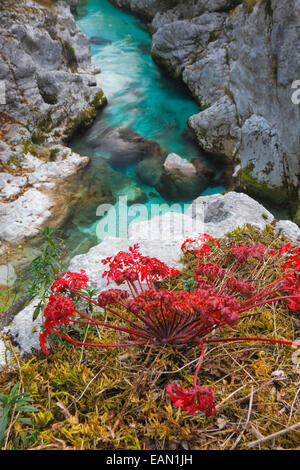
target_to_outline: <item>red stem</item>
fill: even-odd
[[[105,307],[105,310],[117,316],[123,320],[123,321],[127,322],[136,328],[146,331],[141,325],[139,325],[131,320],[118,313],[111,309],[107,307]],[[82,294],[77,292],[70,289],[69,289],[71,292],[94,304],[99,307],[99,304],[91,299],[90,299]],[[83,316],[89,320],[94,321],[92,318],[85,315],[80,312],[76,312]]]
[[[228,282],[232,276],[239,263],[237,262],[232,269],[227,277],[225,282],[219,293],[219,295],[221,295],[226,287],[226,286]]]
[[[70,321],[78,323],[85,323],[90,324],[96,326],[102,326],[111,329],[124,332],[126,333],[135,335],[149,338],[150,336],[144,333],[139,330],[129,329],[124,327],[120,327],[113,325],[96,321],[97,320],[93,320],[89,323],[85,322],[82,322],[78,320],[70,320]],[[85,318],[89,320],[91,320],[91,319],[77,310],[75,309],[74,311]]]
[[[259,298],[267,291],[272,287],[278,284],[284,280],[285,279],[291,276],[298,268],[296,268],[286,275],[280,278],[279,280],[275,281],[264,289],[259,293],[254,296],[243,304],[243,306],[245,306],[252,302],[258,298]]]
[[[195,371],[194,378],[194,387],[196,387],[197,377],[201,366],[204,358],[204,346],[202,341],[201,343],[201,354],[197,367]]]
[[[142,341],[134,343],[114,344],[105,345],[101,344],[86,343],[78,341],[75,340],[53,329],[53,333],[54,333],[72,343],[75,344],[84,346],[97,347],[109,348],[114,347],[127,347],[147,344],[147,341]]]
[[[239,310],[239,313],[243,313],[243,312],[257,307],[261,305],[268,304],[268,303],[277,301],[287,299],[296,298],[299,296],[295,295],[293,296],[283,296],[271,299],[268,299],[258,303]]]
[[[203,343],[212,343],[231,342],[248,341],[265,342],[269,342],[279,344],[284,344],[284,345],[300,347],[300,344],[298,344],[294,342],[282,340],[278,340],[267,338],[259,338],[247,337],[245,338],[229,338],[211,339],[203,340]]]

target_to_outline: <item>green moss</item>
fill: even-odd
[[[75,51],[71,44],[69,42],[65,41],[63,44],[64,53],[67,61],[68,66],[72,68],[73,67],[77,66],[77,60]]]
[[[35,156],[37,155],[37,152],[35,147],[31,141],[23,141],[23,155],[27,155],[25,154],[30,153]]]
[[[271,0],[243,0],[243,3],[247,13],[251,13],[256,5],[260,5],[264,4],[265,6],[265,13],[270,16],[274,15],[273,14],[273,11],[271,3]]]
[[[60,149],[58,148],[53,148],[55,149],[51,149],[49,157],[49,161],[55,161],[57,157],[58,153],[59,155]]]
[[[294,218],[294,222],[300,227],[300,206],[299,209],[298,209]]]
[[[247,13],[251,13],[257,3],[257,0],[243,0],[243,3],[247,12]]]
[[[216,41],[217,37],[216,31],[210,31],[209,36],[209,42],[213,42]]]
[[[103,106],[107,103],[107,99],[105,96],[103,91],[101,89],[95,96],[91,103],[92,106],[96,108],[102,107]]]
[[[23,158],[24,155],[23,154],[21,155],[17,155],[19,156],[14,155],[9,158],[7,162],[8,166],[13,165],[17,167],[18,168],[22,168]]]
[[[41,131],[37,130],[32,135],[32,141],[33,143],[38,145],[42,144],[45,140],[45,136],[44,135]]]
[[[57,103],[57,96],[53,94],[41,93],[41,95],[45,103],[52,105],[58,104]]]
[[[288,202],[290,195],[288,188],[284,186],[280,187],[274,186],[269,185],[265,182],[258,181],[256,178],[252,176],[252,172],[254,168],[254,165],[250,165],[239,172],[240,181],[242,189],[245,188],[249,194],[262,200],[269,201],[278,205],[282,205]]]
[[[107,101],[102,90],[100,90],[89,104],[86,109],[85,109],[74,119],[68,122],[66,133],[69,139],[77,129],[81,127],[86,127],[92,124],[97,115],[97,112],[99,108],[106,105]]]

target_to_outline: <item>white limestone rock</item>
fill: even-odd
[[[189,125],[195,132],[198,141],[206,152],[223,156],[229,160],[233,160],[237,152],[239,144],[241,131],[237,123],[236,111],[236,107],[229,97],[225,96],[215,102],[212,106],[198,114],[192,116],[189,120]]]
[[[277,233],[285,235],[285,236],[293,241],[298,242],[300,241],[300,229],[297,224],[296,224],[289,220],[280,220],[280,221],[276,223],[276,225],[275,229]]]
[[[239,150],[239,157],[242,169],[251,169],[251,176],[261,182],[266,183],[271,186],[282,186],[285,176],[285,170],[284,159],[281,157],[284,153],[280,139],[277,130],[267,122],[265,118],[253,114],[244,124],[241,131],[241,144]]]
[[[186,215],[195,218],[204,217],[204,232],[216,237],[221,237],[225,234],[233,230],[246,224],[250,224],[258,228],[263,230],[267,224],[271,223],[274,219],[273,215],[260,204],[246,194],[233,192],[229,192],[224,195],[223,194],[201,197],[197,198],[186,212]]]
[[[0,202],[0,237],[1,241],[8,241],[13,244],[17,244],[21,242],[25,239],[34,236],[37,228],[41,228],[51,217],[51,210],[54,206],[54,202],[45,194],[34,188],[28,190],[20,197],[13,202],[5,203]]]
[[[69,134],[82,122],[89,123],[97,108],[103,104],[104,100],[100,96],[101,89],[94,85],[93,75],[96,71],[91,65],[91,58],[89,40],[79,29],[70,11],[70,7],[63,1],[54,2],[50,9],[32,0],[23,0],[19,2],[6,3],[5,11],[1,11],[0,22],[0,80],[5,80],[6,96],[6,105],[0,104],[0,111],[13,118],[16,122],[9,125],[26,129],[30,137],[34,132],[38,135],[46,134],[56,140]],[[9,134],[7,140],[12,143]]]
[[[167,156],[167,157],[164,163],[163,168],[169,173],[177,172],[178,171],[183,174],[185,175],[196,174],[196,169],[194,165],[192,163],[176,154],[177,153],[172,153]]]
[[[10,326],[5,328],[3,332],[9,335],[12,339],[18,346],[21,353],[30,353],[40,350],[39,340],[39,336],[41,329],[42,324],[42,320],[41,315],[33,321],[33,315],[35,308],[38,304],[40,300],[35,299],[17,315],[14,318]],[[1,340],[0,342],[0,351],[1,349]],[[0,367],[1,365],[1,357],[0,359]]]
[[[8,173],[0,173],[0,199],[8,200],[15,197],[19,195],[27,183],[27,178],[23,176],[18,176],[12,175]]]
[[[9,287],[14,285],[17,279],[17,275],[13,265],[10,263],[4,265],[0,265],[0,285]]]

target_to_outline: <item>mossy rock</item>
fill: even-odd
[[[251,174],[253,167],[250,166],[240,170],[239,174],[241,189],[245,189],[251,196],[256,197],[264,201],[268,201],[277,205],[284,205],[289,201],[290,197],[290,189],[286,186],[275,186],[269,185],[265,182],[260,181]]]
[[[300,227],[300,206],[299,209],[298,209],[294,218],[294,222]]]

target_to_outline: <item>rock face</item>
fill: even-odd
[[[58,227],[70,212],[72,204],[66,205],[64,199],[67,186],[75,176],[78,176],[91,160],[74,153],[69,149],[61,145],[57,145],[54,152],[56,161],[46,162],[29,153],[23,156],[21,170],[14,169],[16,173],[21,172],[22,176],[1,172],[0,177],[0,240],[16,245],[36,234],[36,230],[47,224]],[[7,166],[4,167],[7,172]]]
[[[121,8],[124,8],[133,12],[140,16],[142,18],[147,20],[151,20],[155,15],[157,11],[166,11],[172,4],[172,0],[112,0],[112,3]]]
[[[95,117],[99,107],[105,104],[106,100],[101,89],[97,87],[95,75],[100,71],[91,64],[89,40],[78,28],[70,11],[70,6],[74,7],[83,0],[65,1],[3,0],[0,5],[0,84],[5,91],[0,96],[0,239],[3,242],[19,243],[23,240],[29,238],[46,223],[58,226],[68,215],[67,205],[63,202],[66,186],[63,182],[75,176],[89,164],[90,159],[74,153],[62,143],[81,125],[89,125]],[[76,199],[76,192],[73,187],[72,196]]]
[[[197,198],[187,210],[185,214],[193,219],[198,219],[202,218],[204,222],[204,232],[216,237],[220,237],[238,227],[242,227],[246,224],[250,224],[258,228],[263,229],[270,223],[274,221],[274,216],[260,204],[247,195],[242,193],[229,192],[224,195],[221,194],[217,195],[207,196]]]
[[[298,104],[299,93],[292,83],[298,79],[299,47],[300,34],[298,26],[300,0],[287,0],[283,2],[272,0],[246,2],[239,0],[211,0],[207,1],[177,0],[170,2],[151,2],[139,0],[113,0],[120,6],[128,8],[139,14],[143,5],[151,22],[153,37],[152,55],[157,62],[165,67],[172,76],[183,79],[202,108],[202,113],[191,117],[189,124],[194,130],[200,145],[204,150],[235,164],[240,164],[240,169],[235,181],[235,186],[262,199],[268,199],[277,204],[291,203],[291,215],[295,215],[299,201],[299,184],[300,162],[299,157],[300,109]]]
[[[212,177],[213,172],[206,167],[200,160],[197,160],[197,166],[185,159],[174,153],[169,154],[163,165],[163,172],[156,186],[156,188],[165,199],[172,201],[191,201],[200,194],[207,188]]]
[[[179,260],[181,253],[180,248],[181,244],[186,238],[194,236],[200,233],[207,233],[216,237],[221,237],[240,226],[250,224],[261,229],[265,228],[267,224],[275,223],[274,216],[260,204],[248,196],[241,193],[230,192],[224,195],[214,195],[197,198],[183,213],[169,212],[147,221],[139,222],[132,222],[128,229],[127,238],[107,238],[84,254],[76,256],[70,262],[69,271],[78,272],[82,269],[86,270],[91,287],[100,291],[116,287],[112,282],[107,286],[107,281],[101,277],[106,267],[101,263],[102,259],[112,256],[121,250],[125,251],[135,243],[139,243],[141,252],[147,256],[156,257],[171,266],[180,268]],[[39,300],[34,300],[14,318],[13,322],[6,330],[19,346],[21,352],[29,352],[35,349],[39,349],[39,342],[38,338],[41,324],[40,316],[33,322],[32,317],[35,306]],[[275,229],[295,241],[299,240],[300,231],[297,226],[289,221],[281,221],[276,224]],[[0,340],[0,357],[4,349],[3,344]],[[0,358],[0,365],[4,362]]]
[[[22,0],[17,3],[11,0],[5,0],[1,2],[0,29],[0,80],[4,80],[6,91],[5,95],[6,103],[0,106],[0,111],[10,116],[37,138],[41,138],[42,134],[57,136],[68,136],[79,124],[91,122],[96,110],[104,101],[102,90],[96,87],[96,81],[94,76],[97,71],[90,61],[90,53],[89,40],[78,28],[68,6],[62,1],[55,2],[50,8],[43,7],[37,2],[29,0]]]

